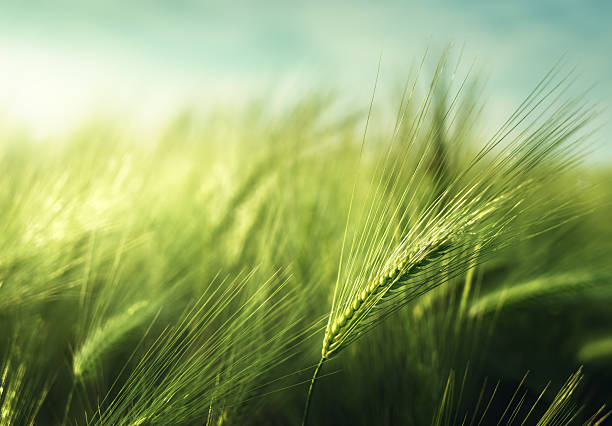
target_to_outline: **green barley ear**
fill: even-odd
[[[85,337],[83,343],[79,346],[74,355],[72,368],[74,376],[77,381],[82,381],[86,379],[103,357],[131,331],[137,328],[152,317],[155,311],[155,307],[150,301],[141,301],[131,305],[123,312],[109,318],[105,322],[94,329]]]
[[[284,290],[286,282],[274,277],[253,291],[254,272],[239,276],[236,280],[213,281],[198,300],[180,318],[178,325],[169,325],[148,350],[117,393],[110,392],[93,418],[92,424],[189,424],[207,418],[214,424],[214,416],[227,416],[227,411],[244,403],[255,385],[259,385],[262,378],[290,355],[297,336],[293,331],[298,310],[292,295]]]
[[[455,380],[454,371],[450,373],[440,400],[440,404],[432,420],[432,426],[452,425],[457,424],[462,420],[462,424],[489,424],[518,424],[522,426],[528,424],[536,424],[540,426],[562,426],[574,424],[576,417],[585,408],[575,404],[576,392],[583,378],[581,368],[570,377],[558,392],[536,423],[533,414],[537,406],[542,404],[543,398],[550,386],[550,381],[529,406],[529,391],[525,384],[528,374],[525,374],[510,399],[506,402],[504,411],[495,417],[495,411],[490,409],[495,399],[499,400],[498,394],[499,382],[493,387],[492,391],[487,392],[487,380],[485,379],[476,405],[473,409],[472,415],[468,417],[469,412],[460,413],[462,391],[465,384],[465,375],[459,389]],[[605,407],[600,407],[584,425],[598,425],[603,423],[610,413],[605,411]],[[455,391],[460,396],[455,400]]]
[[[560,175],[576,161],[575,148],[585,137],[583,129],[592,118],[592,111],[572,99],[561,103],[557,97],[564,81],[557,82],[558,70],[551,71],[534,91],[492,138],[479,150],[474,153],[466,166],[447,179],[450,183],[432,200],[432,183],[422,178],[430,169],[430,162],[419,160],[431,156],[439,142],[434,133],[423,125],[431,116],[431,97],[437,87],[447,60],[443,57],[429,86],[429,90],[413,118],[399,113],[397,129],[406,126],[409,130],[394,133],[394,137],[376,165],[370,185],[373,189],[370,196],[365,196],[365,206],[351,205],[360,215],[346,257],[342,256],[321,352],[321,359],[314,374],[307,397],[304,418],[306,422],[312,388],[323,364],[376,325],[383,319],[413,299],[450,279],[466,272],[473,264],[473,254],[479,246],[479,263],[499,248],[508,245],[521,236],[520,228],[545,230],[573,217],[574,213],[567,210],[563,194],[551,194],[545,199],[536,200],[538,209],[545,203],[549,213],[546,218],[530,215],[536,205],[534,198],[544,183]],[[463,140],[449,140],[450,144],[464,144]],[[516,217],[521,217],[522,223],[514,226]],[[395,200],[394,205],[388,205],[389,199]],[[452,108],[445,114],[453,116]],[[404,139],[395,139],[399,133]],[[438,134],[446,129],[437,129]]]
[[[564,163],[571,160],[566,151],[566,144],[571,145],[576,142],[571,136],[585,124],[582,120],[574,121],[572,115],[555,117],[543,123],[535,123],[502,146],[500,141],[494,139],[474,157],[466,170],[462,171],[440,196],[428,205],[419,200],[403,205],[403,212],[392,206],[379,205],[376,194],[361,228],[352,244],[348,259],[342,263],[322,350],[322,357],[328,359],[399,306],[453,276],[464,273],[470,267],[470,254],[476,245],[481,245],[480,254],[482,258],[496,248],[510,243],[517,235],[511,224],[516,217],[529,217],[529,196],[539,188],[544,177],[538,174],[537,164],[558,163],[558,173],[562,172]],[[391,182],[398,200],[409,200],[413,193],[421,193],[420,182],[415,177],[421,169],[416,165],[404,187]],[[551,207],[557,219],[566,212],[557,205],[558,201],[552,197]],[[495,148],[501,150],[490,159],[485,155]],[[407,215],[417,213],[411,224],[405,221]],[[549,128],[554,125],[563,127],[561,134]],[[399,167],[395,160],[380,167]],[[427,146],[430,142],[427,133],[421,143]],[[523,120],[529,117],[528,113],[514,119]],[[536,217],[531,225],[537,225],[539,221]],[[535,98],[530,101],[536,103],[540,100]],[[411,155],[409,149],[404,155]]]
[[[601,337],[587,341],[580,349],[577,355],[577,359],[584,363],[599,362],[608,362],[612,360],[612,336],[608,335],[608,336]]]
[[[572,375],[559,391],[550,405],[537,424],[538,426],[561,425],[571,424],[579,409],[573,401],[573,397],[583,378],[581,367],[576,373]]]
[[[557,301],[566,299],[576,302],[585,299],[600,300],[611,296],[610,292],[609,277],[589,271],[575,271],[558,274],[549,274],[493,291],[481,297],[473,302],[468,313],[473,317],[490,314],[502,309],[511,309],[517,307],[532,305],[540,306],[547,301]]]
[[[43,333],[42,324],[37,320],[30,320],[27,328],[18,325],[11,340],[0,356],[0,424],[8,426],[27,425],[31,426],[35,424],[37,416],[51,386],[52,378],[44,376],[46,370],[39,365],[40,358],[39,353],[42,347],[38,344],[40,337],[36,334]]]

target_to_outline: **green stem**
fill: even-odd
[[[63,426],[66,424],[71,405],[71,403],[76,384],[77,383],[73,380],[72,386],[68,396],[65,408],[64,413],[63,419],[61,425]]]
[[[315,370],[312,378],[310,384],[305,405],[301,426],[306,426],[308,417],[310,404],[315,382],[319,375],[321,369],[325,360],[326,359],[322,357],[319,362]]]

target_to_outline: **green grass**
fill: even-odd
[[[430,75],[417,67],[397,98],[395,124],[384,126],[385,99],[375,90],[371,106],[338,112],[334,97],[311,94],[280,113],[267,111],[263,101],[239,111],[183,112],[160,134],[144,139],[120,128],[120,123],[90,122],[62,140],[39,141],[6,129],[0,148],[0,424],[171,425],[280,424],[599,424],[609,412],[603,407],[612,398],[610,355],[612,269],[611,170],[581,164],[597,126],[597,114],[584,99],[568,96],[569,76],[555,67],[496,132],[482,131],[482,88],[477,78],[453,79],[446,53]]]

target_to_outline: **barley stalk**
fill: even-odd
[[[457,171],[433,199],[426,197],[429,184],[423,183],[422,176],[428,172],[427,160],[410,163],[409,157],[425,158],[433,152],[436,156],[437,132],[421,135],[422,147],[417,144],[424,117],[429,114],[429,93],[408,131],[407,149],[399,150],[395,159],[389,149],[375,171],[372,182],[375,189],[357,233],[351,244],[348,259],[341,257],[339,270],[321,351],[321,358],[310,385],[303,420],[305,425],[314,384],[325,362],[377,324],[383,318],[426,291],[474,267],[475,248],[479,247],[479,263],[495,250],[522,236],[518,227],[514,230],[508,225],[531,208],[529,200],[550,176],[546,171],[534,174],[536,166],[549,161],[555,165],[553,171],[558,172],[571,165],[571,150],[577,141],[571,139],[591,117],[591,110],[582,110],[570,101],[554,110],[549,119],[531,118],[532,112],[555,93],[560,84],[552,85],[552,77],[547,76],[541,85],[472,159],[464,170]],[[563,209],[553,208],[543,217],[531,217],[532,222],[523,226],[545,227],[568,220]],[[386,198],[378,194],[386,190],[398,204],[394,207],[384,203]],[[430,93],[436,90],[438,77],[437,72],[430,86]],[[438,179],[439,166],[434,168],[434,182]],[[516,130],[526,120],[525,129]],[[545,109],[554,108],[554,100]],[[443,265],[441,259],[448,259]]]

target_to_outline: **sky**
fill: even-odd
[[[387,1],[293,1],[91,0],[1,0],[0,5],[0,120],[21,122],[34,132],[43,135],[64,131],[100,110],[152,126],[187,104],[206,106],[244,101],[255,96],[290,98],[310,88],[337,88],[341,94],[367,104],[380,58],[382,74],[388,81],[401,79],[412,62],[421,58],[427,48],[440,49],[450,42],[469,65],[473,63],[488,79],[489,115],[500,123],[562,56],[566,68],[576,68],[578,90],[596,84],[589,97],[606,108],[603,115],[609,121],[612,91],[612,2],[605,0],[556,0],[499,2],[485,1],[431,1],[427,2]]]

